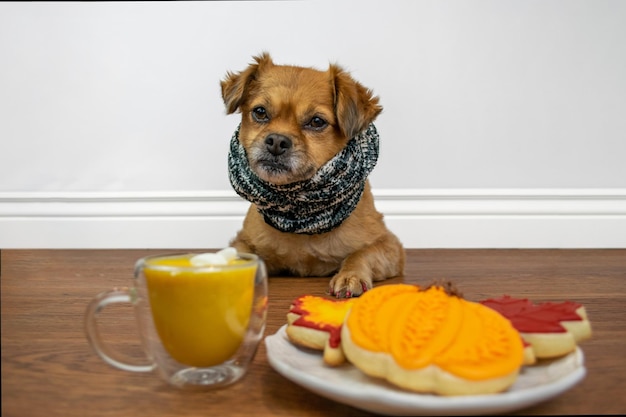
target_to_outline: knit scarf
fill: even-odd
[[[282,185],[271,184],[258,177],[251,169],[245,150],[239,141],[239,125],[232,136],[228,158],[229,176],[230,182],[237,194],[256,205],[266,223],[283,232],[303,234],[319,234],[328,232],[339,226],[354,210],[362,195],[367,177],[376,164],[379,150],[379,136],[374,125],[370,124],[368,128],[350,140],[347,146],[326,163],[309,179]]]

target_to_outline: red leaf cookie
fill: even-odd
[[[480,303],[497,311],[511,321],[512,325],[519,331],[524,341],[531,345],[536,358],[551,358],[561,356],[574,351],[577,343],[591,337],[591,327],[584,308],[581,304],[569,301],[556,303],[550,302],[535,304],[527,299],[519,299],[505,295],[499,298],[482,300]]]
[[[338,300],[309,295],[303,295],[294,300],[287,315],[288,323],[286,332],[291,342],[297,345],[324,351],[323,359],[326,364],[333,366],[339,365],[346,360],[340,345],[342,325],[347,312],[356,299],[344,299]]]

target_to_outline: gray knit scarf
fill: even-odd
[[[328,232],[340,225],[354,210],[362,195],[367,177],[377,163],[379,148],[379,136],[374,125],[370,124],[368,128],[351,139],[346,147],[325,164],[309,179],[283,185],[277,185],[266,182],[257,176],[250,167],[245,150],[238,140],[240,125],[232,136],[228,158],[229,178],[234,190],[242,197],[255,204],[267,223],[282,232],[305,234],[319,234]]]

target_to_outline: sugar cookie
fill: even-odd
[[[354,302],[342,328],[342,346],[347,359],[366,374],[383,378],[400,387],[412,391],[445,395],[463,395],[496,393],[507,389],[516,379],[523,361],[523,345],[519,334],[503,316],[491,309],[450,294],[441,286],[432,286],[423,290],[403,284],[377,287],[364,294]]]
[[[527,299],[520,299],[505,295],[499,298],[480,301],[480,303],[497,311],[511,321],[512,325],[519,331],[524,341],[531,346],[535,357],[539,359],[563,356],[575,350],[578,342],[591,338],[591,327],[584,307],[580,304],[568,301],[558,303],[550,302],[535,304]]]

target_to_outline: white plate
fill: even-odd
[[[583,354],[579,348],[574,352],[562,358],[538,365],[523,368],[515,384],[505,393],[482,395],[447,397],[413,393],[396,388],[385,381],[366,376],[352,365],[347,364],[334,368],[323,365],[321,352],[299,348],[289,342],[285,332],[286,324],[275,334],[265,338],[269,362],[276,371],[292,381],[320,395],[357,408],[380,414],[397,415],[470,415],[503,413],[521,409],[550,399],[566,391],[583,379],[586,373]]]

